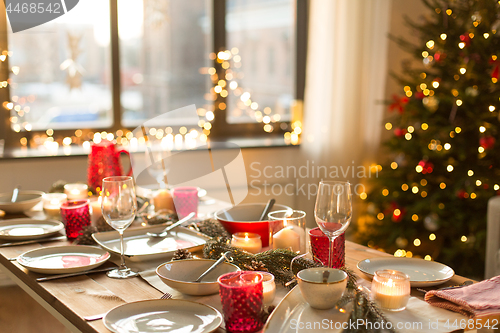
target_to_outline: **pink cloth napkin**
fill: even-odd
[[[427,292],[425,296],[425,300],[432,305],[460,313],[471,318],[500,314],[500,275],[490,279],[465,287],[453,289],[441,290],[435,290]]]

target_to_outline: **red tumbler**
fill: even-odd
[[[263,287],[262,282],[263,278],[260,273],[247,271],[239,271],[222,275],[217,279],[220,286],[219,292],[221,299],[223,314],[225,322],[225,327],[228,332],[255,332],[261,329],[264,323],[262,319],[263,301]]]
[[[312,256],[315,261],[324,265],[327,266],[329,257],[329,238],[323,233],[319,227],[309,230],[309,232]],[[342,233],[334,239],[332,251],[333,259],[333,266],[330,268],[340,268],[345,266],[345,233]]]
[[[77,238],[80,232],[85,226],[89,226],[91,223],[89,207],[89,200],[77,200],[75,201],[67,201],[62,204],[60,209],[63,223],[65,224],[66,235],[68,239],[72,240]]]

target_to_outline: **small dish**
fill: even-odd
[[[16,202],[11,202],[12,192],[8,193],[0,193],[0,210],[4,211],[8,214],[14,214],[21,213],[32,208],[41,201],[43,196],[44,192],[40,191],[28,190],[20,190]]]
[[[380,270],[388,269],[400,271],[406,274],[410,277],[410,281],[411,287],[423,287],[439,285],[451,279],[454,275],[453,269],[445,265],[438,262],[414,258],[380,257],[361,260],[357,265],[358,269],[370,278],[373,278],[375,271]]]
[[[60,246],[46,247],[28,251],[20,255],[17,259],[18,263],[29,270],[34,272],[48,274],[60,274],[81,272],[95,268],[101,265],[110,258],[109,252],[93,246],[73,245],[68,246]]]
[[[223,263],[206,276],[201,282],[192,282],[195,280],[215,262],[215,260],[207,259],[188,259],[186,260],[177,260],[168,262],[158,266],[156,272],[159,278],[168,286],[184,294],[201,296],[214,294],[219,291],[219,285],[217,281],[218,277],[226,273],[235,272],[241,270],[236,266],[226,262]]]
[[[165,333],[171,332],[196,333],[205,333],[212,332],[218,328],[222,322],[222,316],[219,311],[212,307],[204,304],[185,300],[173,299],[163,300],[150,300],[134,302],[121,305],[109,311],[103,319],[104,325],[111,331],[115,333],[134,333],[138,332],[145,333],[156,333],[160,332]]]
[[[21,218],[19,219],[12,219],[4,221],[0,221],[0,239],[15,241],[29,240],[34,239],[42,238],[53,235],[64,229],[63,223],[53,220],[36,220],[28,218]]]

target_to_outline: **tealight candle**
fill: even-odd
[[[410,286],[410,281],[408,275],[402,272],[393,270],[380,270],[375,272],[372,282],[371,288],[372,298],[381,308],[392,311],[401,311],[405,309],[410,296],[411,287]]]
[[[64,193],[46,193],[43,197],[43,211],[45,215],[49,218],[57,219],[61,219],[60,210],[61,204],[67,200],[67,195]]]
[[[153,198],[153,201],[155,212],[157,212],[161,210],[166,210],[175,211],[175,208],[173,199],[171,194],[168,190],[162,189],[163,190],[159,190]]]
[[[102,197],[99,196],[97,200],[91,200],[89,204],[90,204],[91,212],[91,224],[95,226],[97,225],[97,222],[102,215],[102,211],[101,207]]]
[[[263,277],[262,283],[263,287],[263,304],[266,306],[272,304],[273,301],[275,297],[276,291],[276,287],[274,279],[274,275],[268,272],[259,272]]]
[[[232,235],[231,245],[239,248],[251,253],[259,253],[262,248],[262,243],[260,235],[254,233],[240,232]]]
[[[64,192],[67,196],[68,200],[76,200],[87,199],[88,197],[88,186],[85,184],[73,183],[75,184],[66,184],[64,187]]]

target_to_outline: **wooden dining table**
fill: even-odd
[[[104,313],[120,305],[138,301],[158,299],[164,294],[153,287],[141,277],[137,277],[125,279],[114,279],[107,277],[105,273],[96,273],[41,282],[37,282],[36,278],[44,276],[38,273],[30,272],[12,259],[27,251],[43,247],[69,245],[70,241],[64,240],[50,242],[44,242],[6,247],[0,247],[0,266],[10,278],[46,309],[72,332],[105,333],[110,332],[104,325],[102,320],[87,321],[82,317]],[[369,258],[389,256],[389,254],[348,241],[346,241],[345,255],[346,266],[350,268],[363,280],[364,276],[357,268],[357,262]],[[441,287],[460,284],[468,279],[461,276],[455,275],[452,279],[439,286]],[[424,294],[413,288],[412,295],[422,299]],[[223,328],[219,328],[218,332],[224,332]]]

